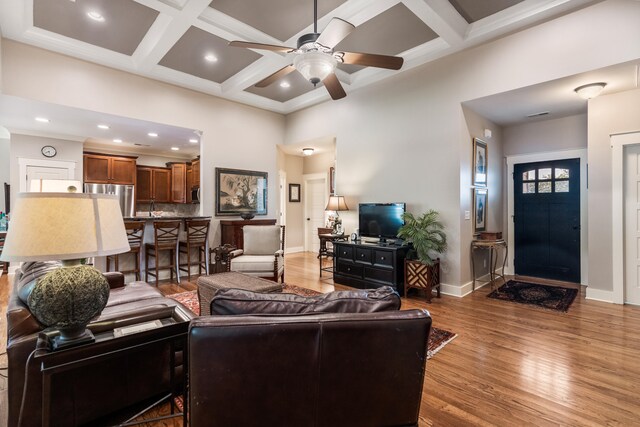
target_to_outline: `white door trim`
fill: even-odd
[[[581,243],[580,254],[581,262],[581,284],[588,287],[588,238],[587,227],[588,223],[587,210],[587,148],[583,149],[567,150],[552,152],[545,152],[511,156],[507,156],[507,221],[508,227],[507,232],[508,244],[510,256],[507,261],[506,274],[514,275],[514,269],[513,260],[515,259],[514,234],[514,224],[512,219],[514,214],[514,184],[513,173],[515,164],[530,163],[544,161],[549,161],[576,158],[580,158],[580,223],[581,231],[580,235]]]
[[[613,135],[610,136],[612,152],[612,266],[613,302],[617,304],[624,304],[625,285],[624,280],[624,192],[624,146],[631,145],[640,144],[640,132],[629,133]]]
[[[320,179],[324,180],[325,189],[327,188],[328,182],[327,177],[329,173],[315,173],[311,174],[303,174],[303,194],[308,194],[308,182],[312,180],[316,180]],[[309,222],[305,219],[309,217],[306,199],[305,198],[304,209],[304,215],[303,219],[304,223],[304,250],[308,251],[311,246],[311,242],[309,242]],[[328,189],[325,193],[325,199],[324,204],[328,203]]]
[[[76,162],[72,161],[66,161],[42,159],[36,159],[22,158],[18,158],[20,180],[19,178],[20,187],[19,192],[28,192],[27,171],[27,167],[32,166],[47,167],[64,169],[68,169],[68,179],[75,179]]]

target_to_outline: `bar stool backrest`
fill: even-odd
[[[142,221],[126,221],[124,222],[128,240],[130,247],[140,247],[142,243],[145,223]]]
[[[182,221],[158,221],[154,223],[154,234],[155,242],[156,246],[165,246],[176,245],[178,244],[178,240],[181,222]]]
[[[185,223],[186,223],[187,241],[192,244],[205,244],[207,240],[210,226],[210,220],[207,219],[203,220],[200,219],[196,220],[186,220]]]

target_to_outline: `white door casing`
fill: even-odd
[[[317,235],[317,231],[318,227],[324,227],[325,221],[325,209],[327,202],[327,178],[326,174],[321,173],[319,174],[309,174],[303,176],[304,182],[304,189],[303,191],[305,204],[304,207],[304,221],[305,225],[304,230],[305,234],[304,245],[305,251],[314,252],[319,252],[319,239]]]
[[[607,298],[606,291],[602,291],[602,297],[593,299],[609,300],[617,304],[624,304],[625,298],[625,260],[624,256],[625,248],[625,238],[624,209],[625,205],[624,196],[624,160],[624,155],[625,147],[636,145],[640,145],[640,132],[627,133],[611,135],[612,161],[612,263],[613,270],[612,279],[612,284],[613,288],[611,297]]]
[[[287,189],[286,172],[280,169],[279,174],[279,178],[280,194],[279,192],[280,201],[279,224],[285,226],[286,226],[286,218],[287,194]]]
[[[640,145],[631,145],[624,148],[625,166],[624,174],[625,178],[624,192],[625,238],[625,270],[624,277],[625,285],[625,291],[624,302],[629,304],[640,305],[640,276],[639,272],[640,268]]]

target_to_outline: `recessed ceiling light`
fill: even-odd
[[[207,62],[211,62],[211,63],[219,61],[218,60],[218,59],[214,54],[210,53],[209,53],[205,55],[204,58]]]
[[[96,126],[100,129],[106,130],[109,129],[109,126],[105,124],[99,124]]]
[[[51,121],[47,118],[43,117],[36,117],[35,120],[42,123],[48,123]]]
[[[188,140],[190,141],[188,142],[193,143],[198,143],[198,139],[193,138]]]
[[[290,83],[286,81],[284,81],[280,83],[280,86],[283,88],[288,88],[290,87]]]
[[[149,132],[148,135],[150,137],[158,137],[158,134],[154,132]]]
[[[118,143],[122,143],[123,141],[122,139],[118,138],[114,139],[113,138],[113,142]]]
[[[312,148],[303,148],[302,151],[303,155],[308,156],[313,154],[314,153],[314,149]]]
[[[174,151],[178,151],[181,150],[177,147],[171,147],[171,150]]]
[[[91,11],[87,13],[87,16],[91,19],[98,22],[104,22],[105,20],[104,16],[98,12],[96,11]]]

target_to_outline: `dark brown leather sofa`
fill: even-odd
[[[234,314],[195,318],[191,323],[189,333],[189,414],[192,427],[211,426],[350,426],[417,426],[425,369],[427,345],[432,318],[426,310],[398,311],[399,298],[386,291],[358,295],[354,298],[345,293],[313,299],[310,303],[301,297],[283,294],[252,294],[246,291],[223,290],[215,297],[211,305],[212,313]],[[270,314],[250,315],[252,308],[263,310],[267,299],[273,299],[273,304],[269,305]],[[323,309],[335,311],[331,313],[317,313]],[[366,299],[359,305],[358,298]],[[345,313],[354,309],[358,313]]]
[[[55,426],[94,425],[96,419],[139,403],[146,402],[170,390],[170,364],[172,360],[169,343],[157,343],[127,354],[112,358],[78,371],[53,385],[55,390],[64,390],[51,395],[51,407],[63,408],[50,423]],[[38,335],[43,329],[19,297],[15,288],[9,300],[7,315],[8,392],[9,400],[8,426],[40,426],[42,421],[42,376],[38,364],[32,362],[25,366],[29,356],[35,349]],[[156,289],[143,282],[135,282],[125,286],[122,273],[106,273],[111,289],[107,307],[88,327],[95,331],[111,324],[138,317],[143,313],[150,313],[170,307],[178,306],[190,319],[194,315],[176,301],[165,297]],[[174,366],[182,363],[179,357],[174,362]],[[21,401],[24,405],[20,424]]]

